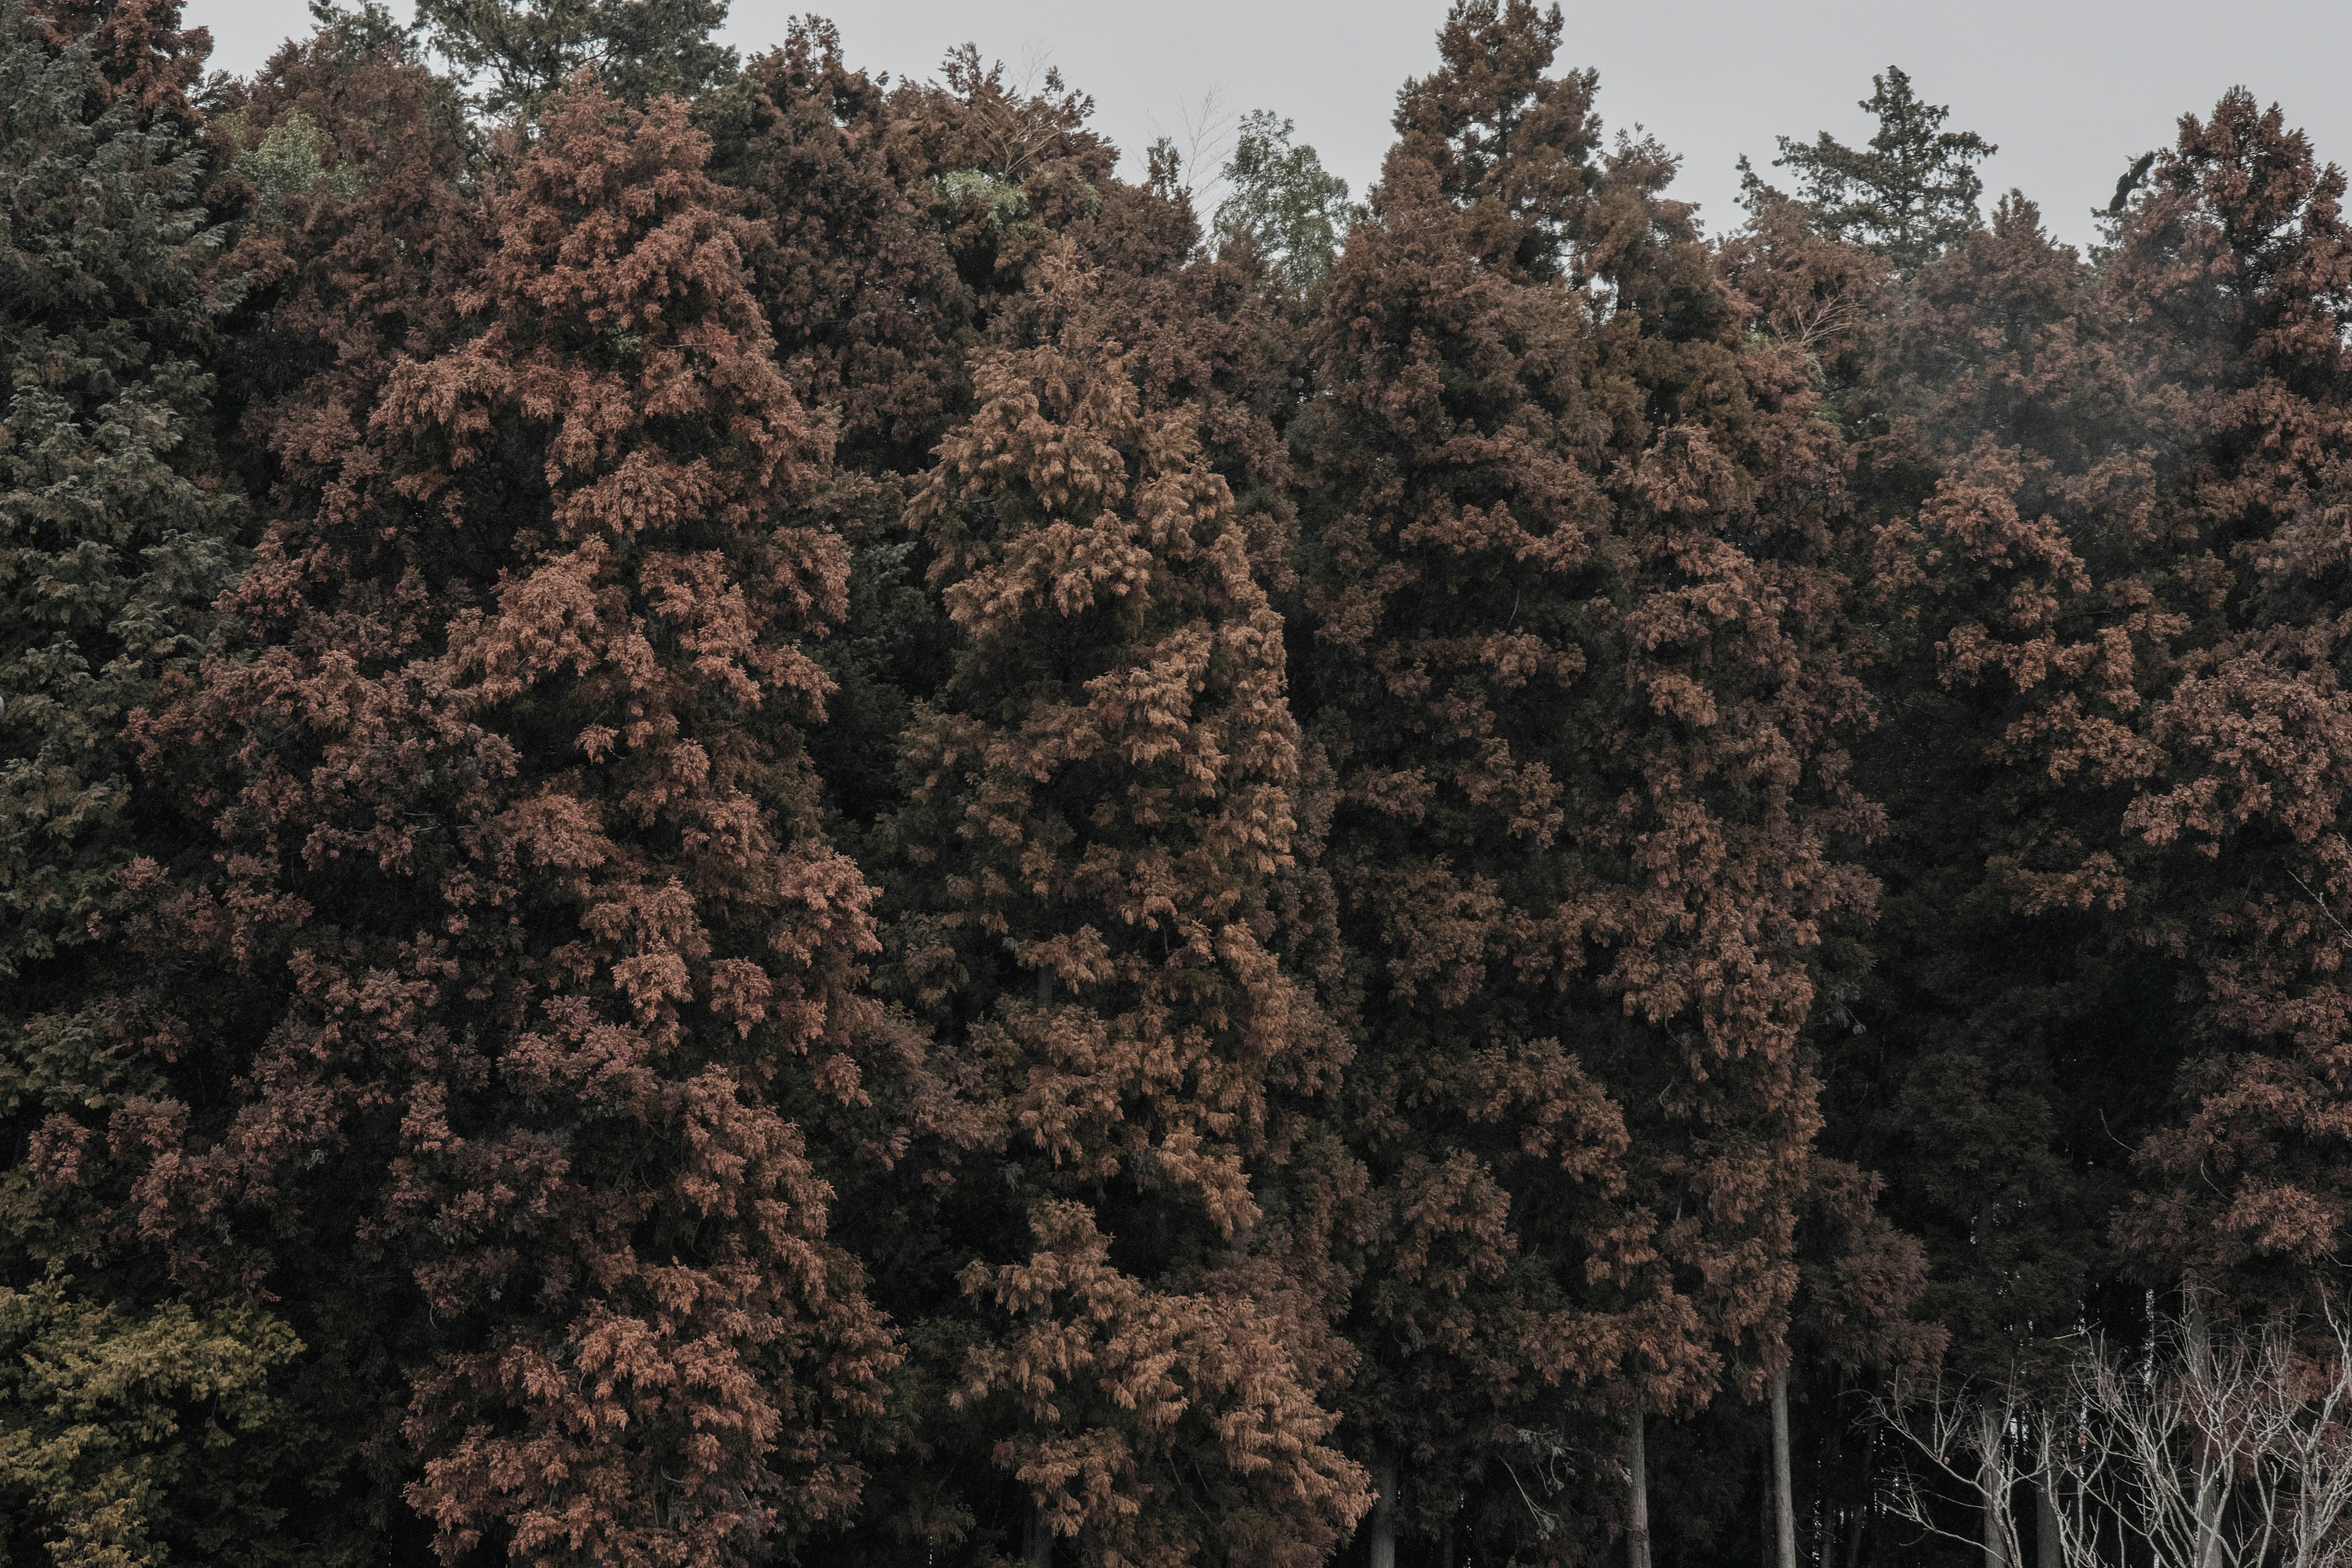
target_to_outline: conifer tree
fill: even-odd
[[[1874,94],[1857,105],[1877,120],[1877,129],[1864,148],[1850,148],[1822,131],[1811,145],[1782,136],[1774,166],[1791,170],[1799,183],[1798,195],[1825,234],[1882,252],[1906,272],[1931,259],[1982,225],[1978,205],[1983,183],[1974,168],[1999,150],[1975,132],[1942,130],[1950,110],[1919,100],[1906,72],[1894,66],[1874,79]],[[1741,160],[1746,198],[1752,206],[1780,198]]]
[[[709,88],[735,69],[735,51],[710,39],[728,15],[728,0],[419,0],[418,19],[435,47],[457,66],[466,82],[481,82],[474,101],[488,116],[531,115],[550,94],[580,69],[593,69],[623,100],[640,106],[656,95],[691,96]]]
[[[1870,1028],[1838,1054],[1850,1089],[1841,1142],[1890,1175],[1895,1210],[1929,1246],[1934,1279],[1925,1306],[1952,1334],[1955,1372],[2005,1379],[2037,1376],[2115,1269],[2105,1223],[2123,1193],[2116,1147],[2156,1106],[2129,1081],[2161,1051],[2164,979],[2115,921],[2120,883],[2084,868],[2084,848],[2110,844],[2125,798],[2108,768],[2127,753],[2163,642],[2104,589],[2135,570],[2135,552],[2113,522],[2150,506],[2149,417],[2111,307],[2082,258],[2044,233],[2035,208],[2011,195],[1990,224],[1919,272],[1893,333],[1889,388],[1908,436],[1877,456],[1872,482],[1888,516],[1875,534],[1868,612],[1882,631],[1878,725],[1862,765],[1890,821],[1871,858],[1886,889],[1870,991],[1858,1006]]]
[[[327,13],[312,38],[285,44],[251,79],[222,87],[208,129],[215,165],[213,199],[240,217],[229,259],[245,287],[216,357],[223,454],[249,493],[266,499],[284,487],[313,484],[342,444],[336,433],[373,401],[395,359],[448,348],[464,331],[454,300],[464,279],[481,264],[483,233],[464,180],[474,147],[455,85],[425,67],[414,39],[376,5]]]
[[[1588,1436],[1603,1411],[1642,1454],[1643,1413],[1693,1414],[1727,1388],[1752,1397],[1785,1342],[1816,1111],[1801,1045],[1823,926],[1867,908],[1867,881],[1836,858],[1832,839],[1870,821],[1843,783],[1833,726],[1858,714],[1858,692],[1841,666],[1831,542],[1843,459],[1792,355],[1738,348],[1744,328],[1682,209],[1657,196],[1673,164],[1646,142],[1599,157],[1589,74],[1546,79],[1560,23],[1528,5],[1458,5],[1441,41],[1447,66],[1400,99],[1401,141],[1336,272],[1318,358],[1325,398],[1298,427],[1312,451],[1306,574],[1313,640],[1300,655],[1302,705],[1339,775],[1331,855],[1348,933],[1365,959],[1365,1040],[1346,1099],[1389,1221],[1358,1296],[1364,1437],[1402,1458],[1401,1491],[1434,1534],[1470,1500],[1465,1527],[1551,1531],[1595,1508],[1638,1537],[1622,1495],[1560,1500],[1532,1521],[1511,1491],[1478,1496],[1519,1432],[1550,1430],[1617,1474],[1622,1445]]]
[[[2343,980],[2352,853],[2345,825],[2352,768],[2352,697],[2347,697],[2342,516],[2345,463],[2352,447],[2352,237],[2342,215],[2344,174],[2318,162],[2307,138],[2239,89],[2203,119],[2184,116],[2177,145],[2160,154],[2111,263],[2121,304],[2146,326],[2140,348],[2170,393],[2178,460],[2152,521],[2158,537],[2137,578],[2177,637],[2168,684],[2118,765],[2135,793],[2120,825],[2138,933],[2180,976],[2173,995],[2186,1024],[2179,1119],[2141,1145],[2149,1187],[2126,1230],[2147,1258],[2194,1285],[2250,1306],[2300,1306],[2338,1254],[2347,1210],[2341,1156],[2341,1056],[2352,1004]]]
[[[1506,618],[1519,587],[1580,567],[1601,502],[1578,457],[1597,446],[1578,376],[1581,314],[1568,289],[1518,270],[1519,234],[1482,235],[1474,221],[1510,223],[1499,196],[1466,218],[1477,175],[1456,171],[1459,205],[1443,182],[1449,142],[1478,134],[1448,122],[1436,100],[1473,99],[1458,114],[1486,132],[1520,114],[1549,59],[1544,19],[1519,7],[1457,7],[1442,45],[1449,69],[1407,90],[1422,134],[1394,150],[1333,272],[1314,370],[1328,398],[1293,428],[1302,458],[1304,637],[1296,641],[1299,709],[1338,775],[1330,857],[1345,931],[1365,970],[1361,1042],[1344,1092],[1342,1121],[1374,1228],[1355,1248],[1349,1329],[1364,1362],[1347,1395],[1352,1434],[1383,1495],[1371,1524],[1373,1559],[1393,1553],[1395,1535],[1443,1531],[1512,1419],[1511,1390],[1597,1378],[1620,1335],[1525,1257],[1513,1205],[1536,1194],[1563,1226],[1617,1190],[1624,1138],[1620,1110],[1556,1034],[1520,1025],[1493,956],[1511,911],[1486,861],[1530,867],[1549,845],[1549,781],[1519,759],[1499,729],[1520,711],[1530,732],[1545,721],[1531,698],[1576,673],[1581,655]],[[1581,78],[1549,85],[1550,139],[1523,135],[1501,177],[1580,195],[1591,141]],[[1474,94],[1495,56],[1518,71],[1488,109]],[[1554,233],[1570,218],[1556,203],[1532,216]]]
[[[0,450],[0,585],[8,595],[0,669],[10,706],[0,725],[0,976],[10,980],[10,1011],[40,1005],[41,965],[64,965],[111,913],[110,881],[131,851],[131,779],[119,730],[163,669],[190,663],[202,647],[204,606],[234,578],[241,511],[207,472],[210,386],[202,363],[230,287],[211,269],[222,238],[201,203],[194,110],[142,121],[137,98],[110,89],[85,39],[53,47],[23,8],[1,13],[6,98],[0,126],[10,199],[0,321],[0,387],[6,434]]]
[[[35,12],[0,5],[0,1137],[7,1152],[0,1205],[0,1556],[147,1564],[243,1550],[258,1561],[299,1562],[344,1543],[341,1521],[305,1516],[319,1502],[298,1462],[316,1430],[289,1402],[289,1369],[301,1347],[282,1318],[255,1302],[201,1310],[155,1268],[105,1267],[98,1237],[44,1202],[27,1178],[27,1142],[46,1117],[120,1108],[156,1083],[103,991],[124,955],[114,936],[126,908],[120,879],[133,857],[173,841],[138,778],[122,725],[166,673],[193,669],[208,640],[210,602],[234,582],[247,513],[211,462],[211,383],[204,366],[237,287],[219,266],[223,235],[202,202],[201,116],[184,96],[206,47],[168,5]]]
[[[919,784],[893,826],[898,984],[937,1033],[982,1121],[939,1218],[961,1256],[957,1293],[915,1337],[965,1346],[950,1402],[992,1446],[999,1502],[981,1494],[978,1522],[1042,1568],[1063,1541],[1080,1563],[1318,1563],[1361,1509],[1361,1473],[1324,1442],[1335,1420],[1315,1400],[1337,1352],[1303,1291],[1252,1238],[1260,1217],[1252,1175],[1285,1152],[1275,1094],[1336,1071],[1344,1042],[1272,947],[1297,831],[1296,733],[1286,707],[1280,626],[1255,582],[1227,487],[1205,464],[1192,410],[1150,406],[1131,381],[1131,350],[1103,334],[1094,277],[1067,251],[1049,261],[1030,310],[1034,346],[994,350],[977,365],[978,411],[950,437],[909,516],[925,530],[960,641],[954,676],[910,740]]]
[[[154,1089],[103,1117],[53,1116],[36,1141],[34,1168],[50,1190],[204,1295],[275,1294],[328,1373],[315,1385],[370,1461],[372,1530],[399,1541],[420,1516],[445,1556],[486,1549],[521,1562],[746,1562],[847,1516],[859,1494],[858,1436],[899,1352],[828,1228],[830,1194],[787,1108],[857,1100],[872,1009],[854,994],[871,934],[866,885],[821,838],[799,729],[821,720],[826,684],[802,646],[842,614],[845,552],[794,510],[824,461],[822,443],[778,374],[740,268],[741,232],[700,170],[708,149],[671,100],[635,113],[583,79],[550,105],[534,147],[480,216],[494,240],[455,300],[470,331],[450,349],[392,363],[370,404],[323,411],[305,433],[311,469],[280,506],[228,608],[236,637],[135,723],[149,775],[188,801],[196,847],[133,868],[145,968],[118,991]]]

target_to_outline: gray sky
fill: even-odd
[[[2057,234],[2081,243],[2131,155],[2168,140],[2180,112],[2207,110],[2225,88],[2241,82],[2310,132],[2323,158],[2352,163],[2352,5],[2341,0],[1617,0],[1613,5],[1569,4],[1561,64],[1599,68],[1601,115],[1612,131],[1638,122],[1685,160],[1675,195],[1701,203],[1713,229],[1737,223],[1735,160],[1744,152],[1766,164],[1779,134],[1864,139],[1870,122],[1857,107],[1874,70],[1900,64],[1926,99],[1952,106],[1952,128],[1976,130],[2001,147],[1986,169],[1989,193],[2016,185],[2039,203]],[[1184,141],[1187,112],[1214,89],[1229,112],[1265,107],[1287,116],[1359,195],[1377,173],[1398,85],[1431,68],[1445,0],[860,0],[831,6],[853,65],[926,78],[949,47],[969,39],[1012,68],[1048,62],[1097,100],[1097,125],[1132,154],[1160,131]],[[251,70],[285,35],[309,29],[302,0],[187,0],[186,16],[214,30],[217,68]],[[726,37],[748,54],[781,37],[787,16],[824,0],[738,0]]]

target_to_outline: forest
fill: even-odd
[[[1212,156],[1162,141],[1123,166],[1081,86],[958,49],[923,81],[863,69],[814,16],[750,59],[715,41],[724,0],[422,0],[416,20],[315,0],[316,27],[246,79],[215,72],[177,0],[0,0],[0,1564],[7,1568],[2324,1568],[2352,1546],[2352,246],[2342,172],[2252,90],[2188,106],[2168,145],[2121,150],[2095,245],[2061,244],[2026,195],[1982,188],[1989,143],[1886,69],[1861,145],[1786,125],[1728,215],[1675,200],[1675,157],[1610,103],[1556,7],[1454,0],[1374,185],[1354,193],[1267,107]]]

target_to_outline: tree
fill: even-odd
[[[1950,1331],[1955,1372],[2026,1378],[2117,1275],[2105,1220],[2124,1195],[2118,1144],[2158,1111],[2145,1072],[2164,1035],[2157,1000],[2168,982],[2121,925],[2112,838],[2141,749],[2132,734],[2164,664],[2167,622],[2137,616],[2114,588],[2142,565],[2117,520],[2152,502],[2149,409],[2112,308],[2082,259],[2042,232],[2036,209],[2012,195],[1982,229],[1918,272],[1894,328],[1886,380],[1906,436],[1880,443],[1872,481],[1880,512],[1867,587],[1882,646],[1874,682],[1883,721],[1861,758],[1867,786],[1888,805],[1889,830],[1871,854],[1885,889],[1874,973],[1857,1005],[1871,1028],[1839,1054],[1850,1088],[1843,1148],[1889,1175],[1892,1209],[1929,1247],[1928,1311]]]
[[[1446,67],[1400,99],[1400,140],[1335,271],[1317,344],[1318,398],[1294,428],[1307,479],[1300,708],[1339,774],[1329,858],[1347,936],[1362,960],[1364,1041],[1345,1094],[1347,1126],[1382,1216],[1349,1324],[1366,1361],[1349,1404],[1367,1450],[1400,1457],[1415,1532],[1541,1535],[1641,1524],[1646,1495],[1591,1483],[1530,1516],[1503,1464],[1527,1446],[1576,1442],[1588,1477],[1649,1470],[1648,1417],[1696,1414],[1727,1388],[1753,1397],[1783,1347],[1816,1112],[1803,1044],[1822,931],[1866,910],[1869,886],[1831,847],[1872,819],[1846,787],[1833,727],[1859,715],[1859,692],[1841,666],[1830,542],[1843,462],[1794,353],[1754,348],[1684,209],[1659,197],[1673,162],[1646,142],[1599,157],[1590,74],[1546,78],[1559,21],[1528,7],[1461,5],[1440,40]],[[1706,1529],[1696,1508],[1659,1527]]]
[[[301,1350],[280,1316],[248,1307],[199,1313],[184,1301],[168,1301],[141,1314],[91,1302],[54,1277],[23,1289],[0,1286],[0,1499],[6,1503],[0,1543],[12,1560],[144,1564],[236,1556],[268,1563],[337,1562],[350,1544],[331,1521],[288,1517],[317,1502],[296,1481],[320,1436],[289,1402],[282,1370]],[[304,1550],[304,1536],[328,1538],[328,1551]]]
[[[1773,167],[1790,169],[1799,183],[1799,196],[1825,234],[1878,250],[1907,273],[1948,248],[1982,224],[1978,205],[1983,185],[1975,167],[1999,150],[1974,132],[1942,131],[1949,108],[1924,103],[1915,95],[1906,73],[1893,66],[1874,79],[1874,94],[1858,104],[1875,117],[1879,128],[1864,149],[1849,148],[1823,131],[1811,146],[1782,136]],[[1743,184],[1750,205],[1780,198],[1742,159]]]
[[[608,90],[629,104],[641,106],[657,95],[690,96],[701,92],[735,71],[737,54],[709,37],[728,16],[728,0],[419,0],[418,16],[426,36],[468,84],[488,78],[473,100],[481,112],[491,117],[532,116],[548,95],[583,68],[594,70]]]
[[[222,87],[207,131],[214,155],[213,201],[238,219],[228,260],[245,282],[215,357],[222,457],[250,495],[266,499],[311,482],[345,439],[337,434],[373,400],[396,359],[446,349],[466,334],[454,298],[483,260],[484,238],[466,178],[475,146],[455,84],[426,68],[413,36],[375,7],[325,13],[313,38],[284,45],[252,79]]]
[[[8,594],[0,673],[11,699],[0,750],[0,976],[9,979],[12,1016],[73,991],[72,959],[112,913],[111,880],[131,852],[131,788],[119,729],[164,669],[191,664],[202,646],[205,605],[230,582],[239,563],[240,509],[208,472],[209,383],[202,367],[220,310],[235,290],[210,269],[222,237],[201,205],[194,110],[142,126],[139,99],[108,89],[84,39],[54,47],[20,6],[0,13],[0,68],[7,71],[0,142],[8,178],[5,299],[0,316],[0,397],[5,397],[0,464],[0,588]]]
[[[457,301],[472,331],[446,352],[394,363],[367,406],[326,410],[309,430],[310,462],[227,606],[239,635],[134,723],[148,773],[190,804],[191,851],[137,863],[127,879],[149,968],[117,990],[157,1089],[99,1119],[54,1114],[36,1140],[35,1169],[132,1255],[159,1256],[199,1295],[270,1291],[288,1303],[371,1468],[375,1531],[401,1536],[404,1499],[449,1555],[486,1546],[518,1561],[740,1562],[845,1517],[858,1496],[857,1441],[899,1352],[827,1226],[830,1193],[785,1107],[856,1100],[876,1011],[855,996],[871,893],[820,835],[798,731],[821,719],[825,682],[799,645],[841,614],[845,559],[837,541],[794,513],[824,451],[777,373],[740,268],[741,227],[721,214],[678,104],[629,111],[583,79],[551,105],[535,147],[481,216],[497,240]]]
[[[2139,1146],[2147,1184],[2124,1232],[2151,1263],[2245,1305],[2303,1306],[2317,1269],[2338,1252],[2347,1206],[2334,1125],[2347,1013],[2343,923],[2352,849],[2344,829],[2352,738],[2341,602],[2345,565],[2337,522],[2352,426],[2352,362],[2343,343],[2352,315],[2352,238],[2340,212],[2345,179],[2272,109],[2233,89],[2205,120],[2184,116],[2177,145],[2162,153],[2110,261],[2120,299],[2147,327],[2141,348],[2179,416],[2160,512],[2162,535],[2141,579],[2177,627],[2174,677],[2143,720],[2141,761],[2120,826],[2141,938],[2176,967],[2182,1028],[2181,1113]]]
[[[1327,273],[1350,218],[1347,182],[1325,171],[1313,147],[1292,144],[1293,122],[1262,109],[1245,113],[1239,122],[1233,149],[1220,173],[1225,190],[1211,226],[1218,235],[1244,237],[1265,263],[1276,268],[1289,291],[1304,296]]]
[[[199,1310],[160,1270],[104,1267],[97,1236],[44,1201],[30,1179],[27,1149],[45,1118],[119,1109],[156,1085],[105,988],[125,956],[117,936],[127,904],[121,879],[136,856],[174,842],[165,812],[139,781],[121,728],[165,675],[193,670],[211,637],[210,602],[236,579],[247,513],[214,463],[209,358],[238,286],[219,263],[224,234],[203,202],[202,117],[180,92],[202,67],[204,37],[179,29],[176,6],[124,6],[44,16],[12,4],[0,8],[0,1135],[8,1150],[0,1222],[0,1554],[143,1564],[236,1550],[270,1563],[325,1561],[348,1542],[340,1521],[306,1515],[336,1472],[291,1397],[298,1343],[283,1318],[257,1302]]]
[[[980,1417],[1000,1479],[974,1482],[979,1515],[1041,1566],[1065,1540],[1082,1562],[1318,1562],[1362,1509],[1361,1472],[1324,1442],[1335,1420],[1316,1401],[1337,1350],[1276,1258],[1254,1247],[1253,1172],[1286,1152],[1273,1091],[1335,1072],[1344,1042],[1269,944],[1294,858],[1298,768],[1277,622],[1255,580],[1227,488],[1204,463],[1190,410],[1150,408],[1129,380],[1129,350],[1101,334],[1093,276],[1066,251],[1039,278],[1028,347],[993,350],[976,368],[979,408],[949,439],[909,517],[925,531],[960,642],[954,676],[908,742],[919,784],[894,825],[897,983],[955,1061],[983,1129],[940,1201],[957,1289],[913,1335],[962,1347],[950,1409]]]

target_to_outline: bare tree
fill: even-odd
[[[1880,1417],[1926,1460],[1930,1476],[1923,1477],[1916,1467],[1906,1466],[1888,1478],[1881,1502],[1890,1514],[1934,1534],[1981,1548],[1985,1568],[2016,1568],[2023,1560],[2011,1499],[2040,1459],[2032,1406],[2013,1384],[1948,1390],[1939,1383],[1924,1393],[1898,1386],[1895,1398],[1879,1405]],[[1946,1488],[1972,1500],[1979,1526],[1973,1536],[1953,1530],[1946,1522],[1949,1510],[1938,1506]],[[1944,1483],[1932,1494],[1922,1484],[1932,1478]]]
[[[2284,1323],[2215,1326],[2196,1313],[2162,1323],[2147,1346],[2124,1352],[2088,1339],[2053,1390],[2036,1399],[2012,1384],[1899,1392],[1879,1413],[1924,1460],[1893,1479],[1881,1500],[1890,1513],[1937,1534],[1980,1547],[1988,1568],[2021,1568],[2024,1559],[2015,1500],[2032,1496],[2042,1564],[2099,1568],[2105,1542],[2145,1541],[2163,1568],[2340,1568],[2352,1562],[2352,1326],[2330,1314],[2315,1335]],[[1968,1536],[1949,1526],[1951,1493],[1971,1494],[1979,1530]]]

